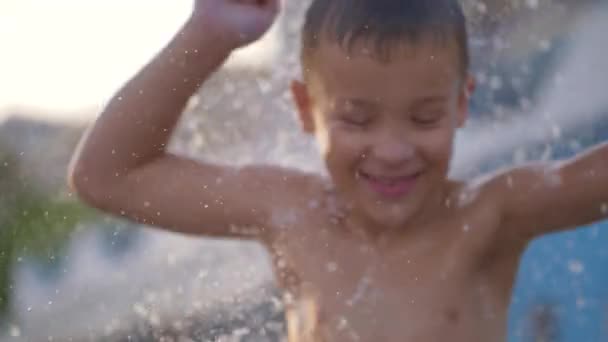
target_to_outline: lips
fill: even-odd
[[[405,196],[410,193],[416,182],[420,174],[421,173],[413,173],[408,175],[398,176],[390,176],[367,173],[359,170],[358,174],[362,180],[363,180],[368,184],[371,189],[382,197],[393,199],[399,198]]]

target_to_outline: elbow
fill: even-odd
[[[76,164],[71,166],[68,171],[66,179],[68,188],[72,194],[76,195],[78,199],[88,204],[91,204],[95,191],[93,189],[93,183],[87,174],[80,165]]]
[[[67,173],[66,178],[67,185],[69,190],[80,197],[84,193],[86,192],[88,186],[90,185],[88,181],[89,179],[83,171],[76,165],[71,166]]]
[[[95,192],[92,190],[93,182],[97,176],[92,172],[96,169],[86,162],[86,156],[82,152],[84,140],[81,140],[76,149],[68,166],[65,179],[68,190],[75,195],[81,200],[86,203],[90,202],[89,200],[91,193]]]
[[[111,188],[109,182],[95,172],[89,172],[85,166],[76,163],[69,168],[66,179],[68,188],[80,201],[92,207],[98,208],[103,207],[103,199],[107,198],[109,189]]]

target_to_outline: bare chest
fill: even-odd
[[[299,322],[293,329],[314,331],[314,340],[351,341],[358,340],[363,341],[436,340],[457,335],[465,339],[472,328],[478,330],[480,320],[503,323],[505,309],[489,283],[477,273],[478,260],[465,233],[430,235],[411,241],[392,241],[383,246],[374,246],[363,240],[324,230],[317,234],[301,235],[287,239],[275,249],[275,267],[279,283],[289,292],[287,307],[291,315],[290,320]],[[306,335],[301,330],[299,335]]]

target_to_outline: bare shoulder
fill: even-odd
[[[482,277],[484,281],[498,299],[507,303],[510,293],[519,265],[519,261],[530,240],[506,232],[504,228],[504,205],[505,197],[510,195],[512,188],[513,177],[518,178],[520,170],[506,169],[483,175],[463,184],[460,190],[461,197],[467,199],[471,206],[469,211],[483,223],[478,232],[478,236],[471,237],[479,246],[478,263],[478,275]],[[536,172],[530,170],[526,170],[522,172]]]
[[[451,216],[457,218],[451,222],[457,221],[461,227],[469,247],[483,254],[483,258],[492,255],[516,253],[519,249],[520,243],[516,241],[509,241],[501,235],[501,188],[496,184],[502,182],[500,174],[491,174],[464,181],[452,181],[448,183],[448,193],[446,203]]]
[[[493,179],[490,175],[468,180],[452,180],[448,182],[447,187],[446,206],[453,212],[463,215],[483,215],[489,218],[497,214],[496,209],[496,194],[492,187]]]
[[[472,210],[483,210],[484,213],[491,216],[499,217],[500,213],[501,203],[508,194],[512,192],[512,186],[515,179],[519,180],[520,176],[515,170],[510,169],[500,171],[481,175],[472,179],[449,182],[449,200],[456,208]]]

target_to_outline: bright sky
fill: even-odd
[[[80,109],[100,106],[126,80],[165,45],[189,14],[193,0],[0,0],[0,122],[7,108],[25,108],[47,112],[72,112]]]

